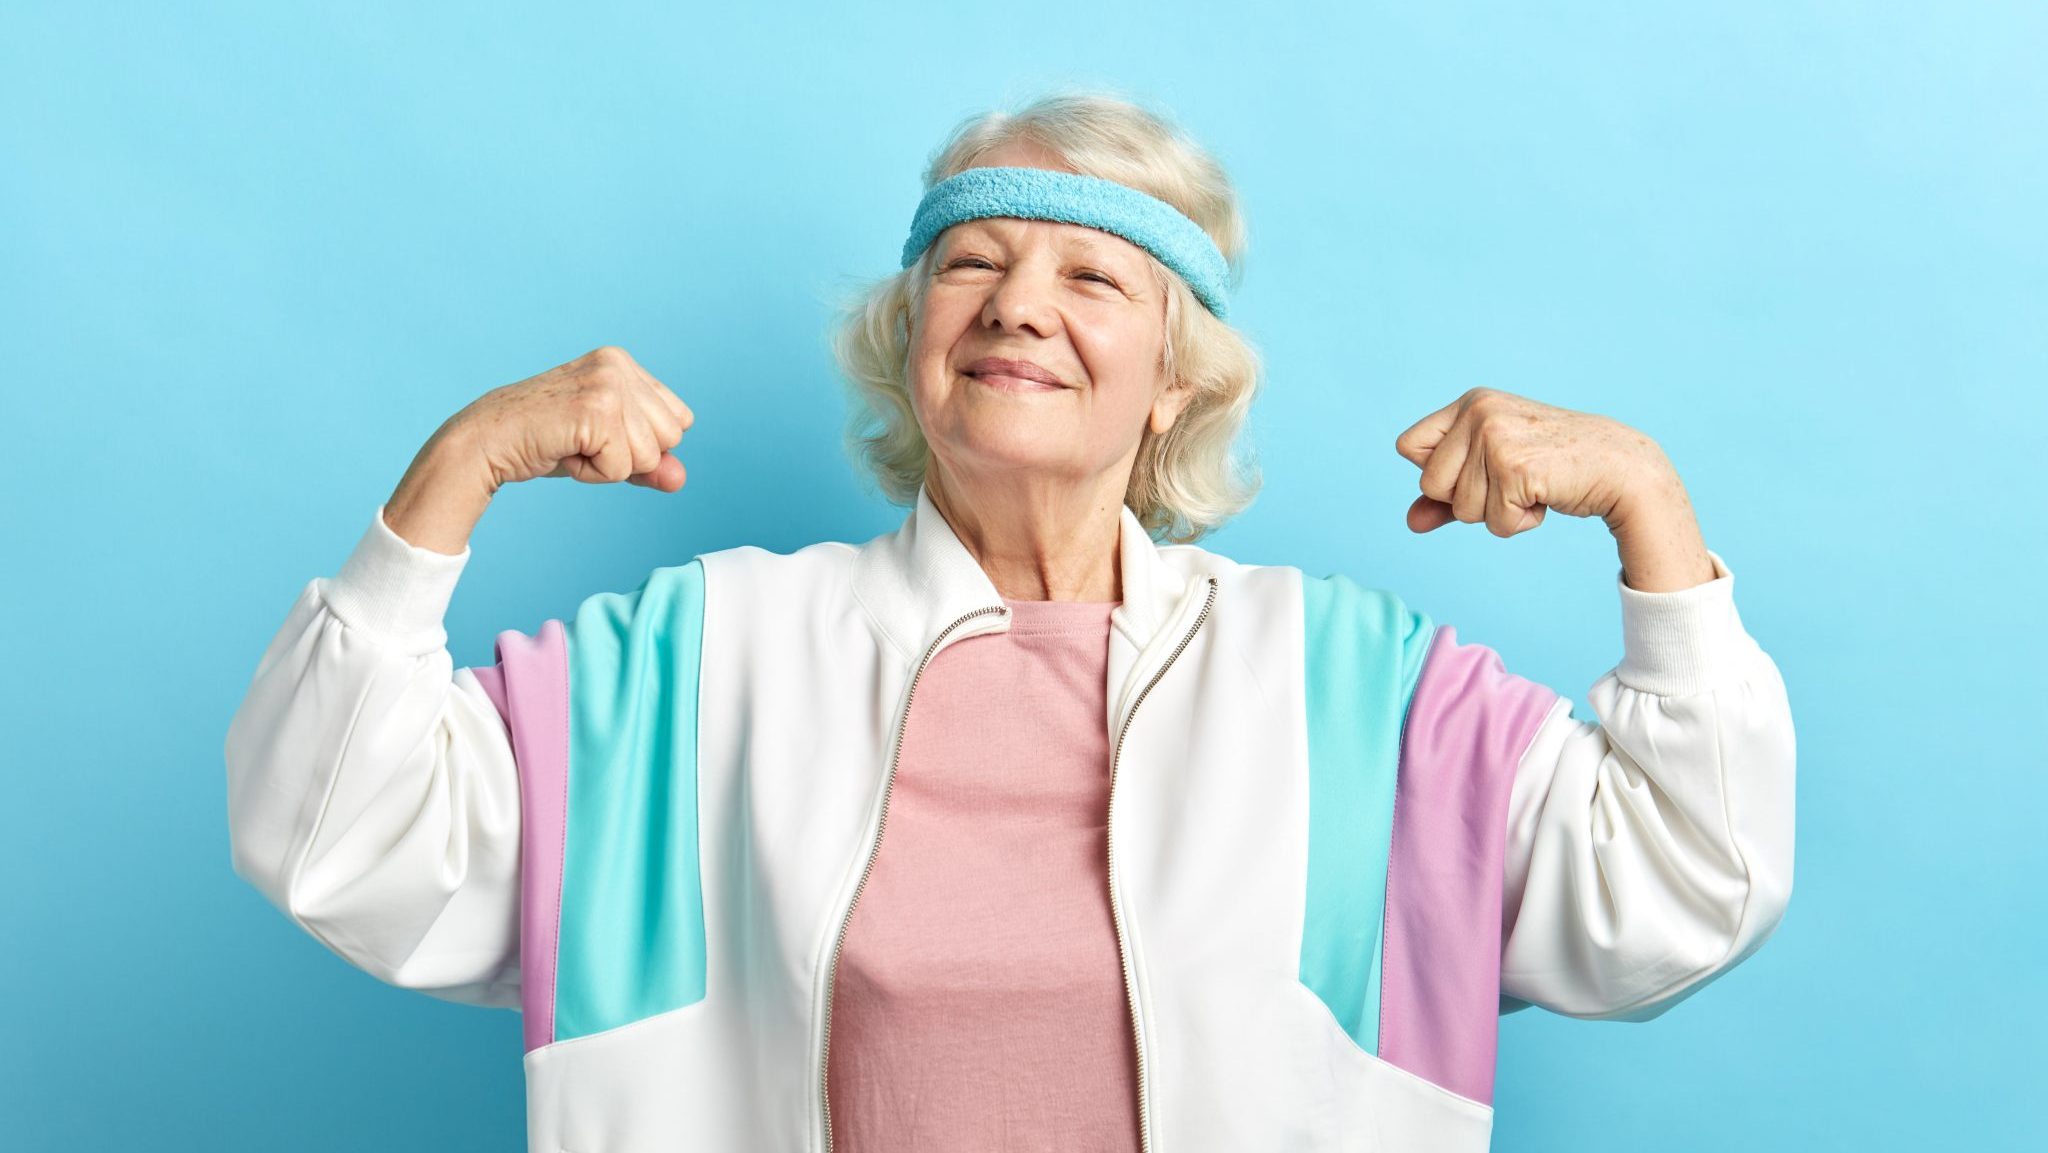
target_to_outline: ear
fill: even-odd
[[[1193,398],[1193,391],[1184,379],[1177,379],[1159,394],[1152,406],[1149,423],[1151,431],[1155,434],[1163,434],[1169,431]]]

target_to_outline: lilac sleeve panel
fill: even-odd
[[[1457,642],[1453,626],[1439,626],[1410,701],[1403,729],[1389,868],[1381,1000],[1380,1055],[1395,1064],[1484,1104],[1492,1101],[1498,1030],[1501,916],[1507,812],[1518,761],[1559,694],[1506,671],[1499,655],[1485,645]]]
[[[496,644],[498,665],[471,670],[508,723],[519,773],[522,811],[520,937],[522,1006],[525,1050],[530,1051],[553,1040],[556,973],[569,772],[569,673],[566,632],[561,620],[550,619],[532,636],[511,629],[499,634]]]

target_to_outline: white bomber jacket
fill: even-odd
[[[1194,545],[1157,545],[1125,508],[1120,547],[1124,602],[1111,613],[1109,879],[1139,1064],[1140,1134],[1147,1153],[1241,1150],[1487,1150],[1499,1015],[1534,1004],[1571,1017],[1644,1020],[1662,1013],[1754,953],[1783,917],[1794,872],[1794,731],[1780,671],[1742,626],[1721,556],[1714,581],[1673,593],[1620,590],[1624,658],[1590,689],[1597,724],[1392,593],[1283,566],[1241,564]],[[845,924],[882,839],[898,743],[921,670],[944,645],[1009,626],[1000,595],[923,492],[899,529],[859,545],[824,541],[784,555],[742,545],[655,570],[634,592],[592,594],[566,619],[497,635],[494,665],[453,669],[442,618],[467,559],[410,546],[376,516],[337,575],[307,584],[259,664],[224,745],[233,868],[305,931],[377,979],[446,999],[523,1012],[529,1148],[548,1153],[830,1149],[826,1080],[832,977]]]

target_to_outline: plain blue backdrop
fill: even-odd
[[[1801,747],[1796,895],[1772,942],[1710,989],[1651,1024],[1579,1022],[1532,1010],[1502,1022],[1495,1147],[1502,1150],[2021,1149],[2034,1137],[2044,933],[2041,467],[2048,363],[2048,11],[2036,4],[1340,5],[1087,4],[787,6],[13,3],[0,27],[0,357],[8,420],[0,894],[0,984],[10,996],[0,1063],[0,1142],[12,1149],[517,1149],[524,1140],[519,1018],[381,986],[300,932],[230,871],[222,741],[256,662],[304,583],[335,571],[428,434],[476,395],[614,342],[693,406],[682,493],[544,480],[505,490],[482,524],[447,623],[457,664],[489,663],[497,630],[524,629],[704,550],[871,538],[904,514],[866,491],[839,447],[844,406],[823,336],[834,302],[865,278],[892,271],[929,153],[961,117],[1063,84],[1108,85],[1170,114],[1218,155],[1242,189],[1253,241],[1234,315],[1270,369],[1250,430],[1265,492],[1210,548],[1390,588],[1575,701],[1620,658],[1615,548],[1600,523],[1557,516],[1507,541],[1462,523],[1417,536],[1403,524],[1419,475],[1391,446],[1405,426],[1481,384],[1616,418],[1656,438],[1684,476],[1708,541],[1733,567],[1742,615],[1788,679]]]

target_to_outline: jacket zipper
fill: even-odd
[[[1133,971],[1126,939],[1120,901],[1117,892],[1113,829],[1113,821],[1107,821],[1105,828],[1112,911],[1123,969],[1137,1065],[1141,1153],[1150,1152],[1150,1111],[1145,1052]],[[1216,595],[1217,581],[1213,575],[1207,577],[1209,588],[1204,604],[1192,627],[1141,691],[1126,714],[1112,754],[1109,813],[1114,813],[1115,785],[1121,749],[1132,719],[1145,698],[1191,641],[1209,614]]]
[[[917,685],[924,670],[950,633],[970,619],[991,613],[1008,614],[1007,606],[997,605],[974,610],[961,616],[945,627],[927,648],[912,676],[902,712],[898,718],[892,752],[885,780],[881,809],[874,838],[848,908],[840,924],[824,979],[823,1033],[819,1070],[819,1098],[824,1121],[823,1138],[825,1150],[829,1153],[833,1145],[828,1083],[832,998],[837,966],[851,917],[872,870],[880,845],[907,720]]]
[[[876,832],[848,909],[841,921],[824,978],[824,1006],[819,1074],[819,1098],[823,1121],[824,1149],[830,1153],[833,1143],[829,1096],[829,1061],[832,1001],[837,967],[851,918],[878,856],[906,726],[916,688],[927,665],[952,631],[975,616],[1009,612],[1006,606],[993,606],[966,613],[947,626],[926,650],[914,672],[897,725]],[[1143,1042],[1133,974],[1115,882],[1113,824],[1105,822],[1113,920],[1117,934],[1138,1069],[1141,1153],[1150,1153],[1150,1112]],[[1209,592],[1194,624],[1135,699],[1120,728],[1112,755],[1109,808],[1113,813],[1117,771],[1124,738],[1140,704],[1191,641],[1211,611],[1216,593],[1216,577],[1208,576]]]

